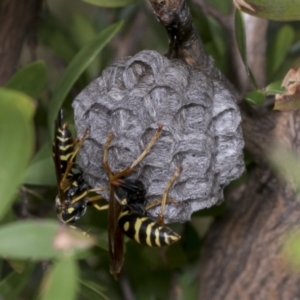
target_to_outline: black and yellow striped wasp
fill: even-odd
[[[68,126],[67,122],[64,122],[63,115],[63,110],[60,110],[57,120],[55,122],[55,126],[53,146],[53,155],[55,166],[58,189],[58,194],[55,200],[56,212],[59,220],[66,224],[75,223],[86,211],[88,205],[92,205],[99,210],[107,209],[108,205],[100,206],[94,202],[105,198],[99,195],[90,197],[90,193],[107,189],[105,188],[100,188],[92,189],[83,178],[83,172],[80,167],[76,164],[76,156],[88,134],[87,129],[81,139],[73,139],[72,134]]]
[[[168,198],[167,198],[169,190],[181,172],[181,168],[178,168],[168,183],[161,200],[156,201],[150,205],[146,206],[145,189],[142,182],[138,180],[128,180],[119,181],[119,186],[115,191],[116,198],[124,208],[118,219],[118,225],[122,230],[125,235],[141,244],[152,247],[157,247],[168,246],[179,240],[180,236],[164,225],[164,205],[167,201],[176,202]],[[148,212],[148,210],[157,205],[161,205],[161,211],[158,217],[158,221],[153,219]]]
[[[114,175],[107,162],[108,150],[110,143],[114,136],[111,132],[104,146],[103,161],[103,165],[108,175],[110,190],[110,199],[108,205],[98,206],[95,202],[105,198],[100,195],[90,197],[90,193],[107,189],[105,187],[92,189],[83,178],[83,172],[79,166],[75,162],[77,154],[88,134],[87,130],[80,140],[73,140],[72,135],[67,123],[63,119],[63,111],[61,110],[55,124],[55,137],[53,143],[53,154],[55,165],[58,188],[58,194],[56,198],[56,211],[59,219],[66,224],[71,224],[76,222],[85,212],[88,205],[93,205],[96,209],[101,210],[108,209],[108,232],[110,267],[110,271],[116,278],[119,274],[123,265],[124,255],[123,246],[124,248],[123,237],[124,234],[139,243],[149,246],[167,246],[180,239],[180,236],[164,225],[163,217],[165,205],[170,199],[168,199],[168,192],[181,171],[180,167],[169,181],[161,199],[147,206],[145,198],[146,194],[145,188],[142,182],[138,180],[125,178],[133,172],[135,166],[145,157],[160,135],[163,126],[160,126],[140,156],[134,162],[130,167]],[[157,205],[161,205],[161,211],[157,221],[150,217],[147,211]]]
[[[125,179],[134,171],[134,167],[146,156],[161,134],[162,129],[162,125],[159,125],[158,129],[138,158],[134,161],[130,167],[118,173],[114,174],[111,169],[108,163],[108,152],[109,146],[114,136],[111,131],[104,146],[103,160],[102,164],[107,173],[110,191],[110,195],[108,212],[108,232],[109,254],[110,272],[117,278],[121,270],[124,259],[124,234],[139,243],[150,246],[155,246],[159,247],[169,245],[180,239],[180,236],[164,225],[164,211],[166,202],[168,202],[168,193],[174,182],[180,174],[181,168],[177,170],[168,183],[161,200],[156,201],[147,207],[145,207],[145,189],[143,183],[138,180]],[[147,212],[147,210],[157,205],[161,205],[161,212],[158,217],[157,221],[153,220]]]

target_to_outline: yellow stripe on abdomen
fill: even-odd
[[[156,246],[152,244],[151,239],[151,235],[153,231],[153,226],[156,224],[153,222],[149,224],[146,229],[146,244],[151,247]]]
[[[153,220],[140,214],[136,213],[131,213],[128,211],[124,211],[119,218],[118,224],[126,235],[130,238],[141,244],[152,247],[158,247],[167,246],[175,242],[180,239],[180,236],[175,233],[169,228],[165,226],[161,226]]]
[[[134,223],[134,232],[135,230],[134,240],[141,244],[140,233],[140,231],[142,227],[143,223],[147,218],[145,217],[141,218],[137,218]]]

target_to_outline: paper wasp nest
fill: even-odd
[[[242,151],[244,144],[241,127],[241,117],[233,96],[222,82],[211,78],[198,69],[190,67],[180,60],[170,60],[154,51],[143,51],[132,57],[125,57],[103,71],[102,75],[81,92],[73,103],[78,137],[81,137],[85,130],[89,127],[89,135],[80,152],[81,164],[86,179],[92,187],[107,186],[107,176],[102,166],[103,146],[111,130],[116,135],[109,149],[109,163],[114,173],[131,165],[142,151],[155,132],[159,123],[163,124],[163,132],[149,153],[136,168],[131,177],[141,179],[147,190],[147,203],[160,199],[168,181],[179,165],[183,167],[183,171],[169,193],[169,197],[181,202],[179,205],[168,204],[165,213],[166,222],[183,222],[189,220],[192,212],[220,203],[223,199],[223,188],[229,183],[240,176],[245,171]],[[159,206],[150,211],[153,216],[157,216]]]

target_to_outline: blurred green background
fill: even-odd
[[[121,57],[135,54],[144,49],[152,49],[162,53],[167,52],[168,42],[165,30],[157,21],[146,1],[111,0],[101,1],[102,5],[122,7],[102,7],[87,3],[98,1],[62,0],[48,0],[42,8],[36,33],[37,44],[34,49],[27,44],[23,48],[18,70],[0,92],[0,226],[0,295],[7,300],[53,299],[57,300],[80,299],[183,299],[188,300],[196,299],[198,289],[197,272],[201,272],[198,265],[204,236],[215,218],[221,218],[226,209],[226,200],[222,205],[195,213],[191,222],[183,224],[171,224],[172,228],[182,236],[181,241],[165,249],[154,249],[141,246],[131,241],[126,241],[125,265],[118,282],[108,272],[107,233],[107,212],[100,212],[90,209],[78,224],[98,239],[80,237],[74,232],[60,227],[55,215],[54,202],[57,191],[51,148],[54,120],[60,107],[64,108],[67,121],[75,134],[71,103],[75,96],[94,79],[100,76],[103,69]],[[300,22],[270,22],[268,32],[267,84],[280,81],[291,67],[298,67],[300,47]],[[231,68],[228,62],[228,47],[226,34],[214,18],[201,12],[195,1],[188,1],[196,27],[208,52],[224,75],[229,77]],[[231,9],[231,0],[209,0],[210,4],[226,15]],[[254,104],[263,104],[267,94],[263,91],[263,101],[254,94],[244,98]],[[244,183],[248,179],[246,174],[228,188],[233,188]],[[245,156],[249,174],[251,170],[251,157]],[[67,237],[68,245],[60,245],[60,238]],[[285,168],[291,161],[284,160],[280,167]],[[244,29],[236,24],[238,32]],[[295,158],[294,167],[299,164]],[[294,171],[294,179],[299,175]],[[294,251],[297,258],[299,252]]]

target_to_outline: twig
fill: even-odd
[[[194,27],[190,12],[185,0],[173,0],[175,1],[167,0],[163,1],[159,0],[150,0],[154,13],[158,19],[166,29],[169,39],[169,49],[167,55],[170,59],[174,58],[178,58],[193,66],[198,66],[203,69],[211,68],[211,60],[205,52],[203,45]]]

